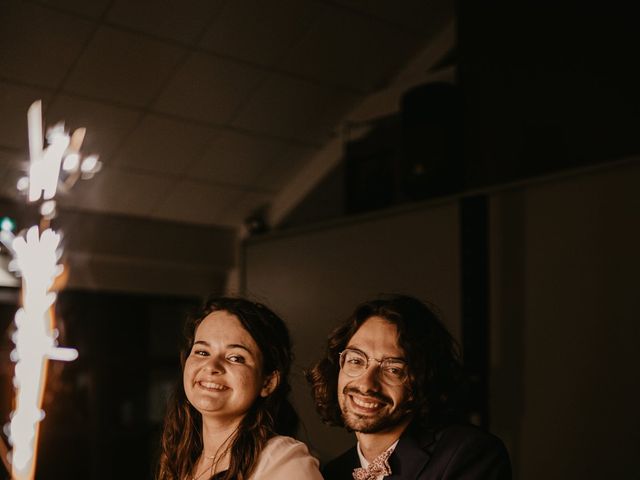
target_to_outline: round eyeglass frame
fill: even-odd
[[[383,368],[383,364],[390,362],[402,363],[407,366],[406,362],[398,359],[388,358],[377,359],[369,356],[366,353],[359,350],[348,348],[346,348],[339,353],[339,366],[341,370],[343,370],[346,375],[352,378],[357,378],[363,375],[368,370],[371,360],[378,362],[378,372],[379,378],[389,385],[394,386],[399,386],[404,384],[409,376],[406,367],[403,372],[403,376],[401,379],[391,376],[390,378],[385,372],[387,371]],[[364,367],[360,373],[352,374],[353,372],[349,373],[348,369],[344,369],[345,357],[345,353],[353,352],[363,357],[365,361]]]

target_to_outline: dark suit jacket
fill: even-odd
[[[388,480],[510,480],[512,476],[508,454],[502,442],[496,437],[471,426],[456,426],[447,427],[438,431],[427,431],[419,432],[409,429],[403,433],[398,444],[389,459],[392,474],[384,479]],[[352,473],[353,469],[361,466],[355,446],[330,462],[322,470],[325,480],[353,480]]]

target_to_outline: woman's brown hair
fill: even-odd
[[[223,480],[244,480],[250,475],[262,450],[269,438],[277,434],[288,435],[294,434],[298,424],[298,416],[287,398],[290,388],[288,376],[292,360],[291,344],[289,334],[285,324],[276,314],[263,305],[239,298],[220,297],[209,299],[201,309],[186,322],[185,329],[185,341],[181,353],[181,363],[183,368],[192,346],[197,327],[208,314],[217,311],[224,311],[236,316],[258,346],[262,354],[265,375],[278,371],[280,380],[275,390],[268,397],[258,397],[249,411],[242,420],[230,444],[230,467],[223,476]],[[161,450],[156,480],[185,480],[191,475],[203,447],[201,414],[188,402],[181,382],[179,382],[167,410],[161,442]]]

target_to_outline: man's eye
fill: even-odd
[[[227,358],[230,362],[235,363],[245,363],[245,358],[240,355],[229,355]]]
[[[360,365],[364,364],[364,363],[363,359],[359,358],[348,358],[347,361],[347,363],[354,365]]]
[[[390,365],[392,366],[388,366],[385,368],[386,372],[394,376],[399,377],[403,375],[404,373],[404,368],[401,366],[394,366]]]

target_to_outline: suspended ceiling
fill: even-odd
[[[26,109],[35,99],[42,99],[46,125],[64,120],[68,129],[88,128],[82,152],[99,154],[105,168],[92,180],[78,183],[69,195],[58,200],[63,208],[223,227],[238,227],[254,209],[277,202],[289,210],[340,155],[340,131],[358,111],[362,121],[389,111],[365,107],[393,86],[399,75],[418,59],[418,70],[425,70],[451,48],[452,2],[443,0],[388,1],[244,0],[94,0],[2,1],[0,8],[0,196],[19,200],[14,185],[28,163]],[[398,92],[390,97],[395,109]]]

